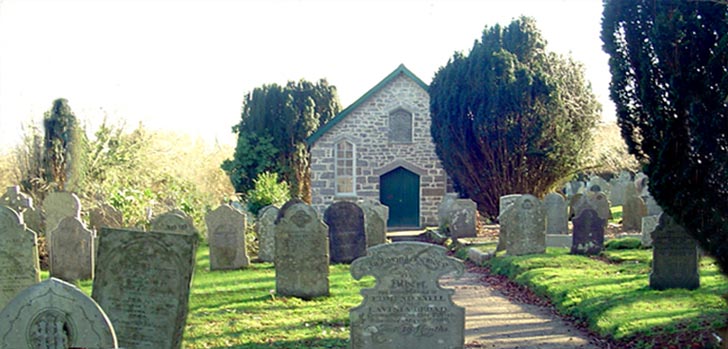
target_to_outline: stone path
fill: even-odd
[[[504,349],[508,348],[563,349],[600,349],[595,345],[590,343],[588,335],[567,322],[553,315],[543,308],[535,305],[514,303],[498,291],[481,281],[482,274],[467,272],[460,279],[444,278],[442,283],[444,287],[455,289],[454,302],[466,308],[465,340],[466,348],[493,348]]]

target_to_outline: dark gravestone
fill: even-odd
[[[92,297],[104,310],[113,324],[121,347],[139,349],[180,349],[187,316],[191,280],[194,269],[198,235],[170,232],[149,232],[103,228],[100,236],[98,256],[93,284]]]
[[[366,239],[364,219],[364,214],[362,209],[354,203],[345,201],[341,201],[333,204],[328,207],[324,213],[324,221],[328,226],[331,263],[350,263],[354,260],[362,256],[366,255]]]
[[[375,287],[361,290],[363,297],[363,303],[350,311],[350,340],[352,349],[402,349],[407,348],[430,349],[445,349],[464,348],[464,325],[465,319],[464,308],[455,305],[452,301],[453,290],[442,288],[439,284],[439,278],[451,272],[461,275],[464,269],[462,262],[446,255],[446,249],[441,246],[416,242],[398,242],[369,248],[369,255],[356,260],[351,266],[351,274],[356,280],[368,275],[373,275],[377,281]]]
[[[589,207],[581,210],[578,216],[573,219],[573,233],[571,250],[571,254],[588,255],[594,255],[598,254],[602,251],[604,242],[604,232],[606,224],[606,219],[600,217],[597,211]]]
[[[685,229],[679,225],[664,212],[659,219],[659,224],[652,233],[653,256],[652,269],[650,276],[650,287],[659,290],[675,288],[695,289],[700,286],[699,269],[699,257],[697,245],[694,239],[686,233]]]

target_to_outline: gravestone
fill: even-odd
[[[660,215],[659,215],[646,216],[642,218],[641,233],[641,243],[643,247],[652,247],[652,233],[658,225]]]
[[[364,213],[362,209],[354,203],[346,201],[340,201],[334,203],[327,208],[324,213],[324,222],[328,226],[329,236],[329,243],[330,261],[333,263],[350,263],[354,260],[362,256],[366,255],[366,239],[364,217]]]
[[[117,348],[117,340],[113,326],[100,306],[75,286],[58,279],[51,278],[23,290],[0,312],[0,348],[14,349],[27,348],[85,348],[104,349]]]
[[[50,276],[70,282],[81,280],[92,279],[93,275],[95,251],[94,244],[94,233],[86,228],[82,222],[74,217],[67,217],[60,222],[52,233],[48,244],[50,248]]]
[[[451,300],[455,290],[441,288],[438,280],[444,275],[455,271],[457,278],[465,271],[462,262],[446,255],[446,249],[441,246],[417,242],[398,242],[370,248],[368,256],[356,260],[351,266],[351,275],[357,280],[367,275],[373,275],[376,279],[375,287],[361,290],[363,300],[361,304],[350,311],[350,341],[352,349],[455,348],[464,348],[464,335],[465,315],[464,308],[455,305]]]
[[[455,201],[459,197],[457,193],[446,193],[438,206],[438,226],[441,232],[445,232],[446,228],[449,226],[450,222],[449,222],[451,207]]]
[[[477,236],[476,222],[477,209],[477,205],[472,199],[457,199],[451,204],[449,215],[449,219],[448,235],[454,238],[475,237]]]
[[[81,205],[79,199],[75,194],[67,192],[52,192],[48,194],[43,203],[43,207],[45,212],[45,225],[46,241],[50,241],[52,233],[60,222],[62,220],[67,217],[74,217],[80,220]],[[53,248],[49,246],[49,252]]]
[[[257,220],[255,225],[255,229],[259,246],[258,259],[264,262],[274,262],[275,242],[274,222],[280,210],[274,206],[270,205],[263,208],[259,211]]]
[[[566,195],[567,198],[570,198],[577,194],[583,193],[585,191],[586,187],[585,183],[580,181],[572,181],[567,183],[564,187],[564,191]]]
[[[45,234],[46,229],[44,228],[44,224],[40,209],[36,207],[33,207],[26,210],[22,215],[23,221],[29,229],[35,232],[39,235]]]
[[[586,193],[586,199],[588,203],[592,208],[596,210],[600,218],[605,220],[605,226],[608,219],[612,218],[610,207],[611,206],[609,202],[606,194],[599,192],[595,193]]]
[[[613,178],[610,182],[611,190],[608,197],[610,202],[614,206],[621,206],[624,204],[625,192],[627,185],[633,183],[629,172],[621,171],[618,177]]]
[[[658,225],[652,233],[653,247],[653,254],[652,269],[649,280],[650,287],[657,290],[661,290],[674,288],[695,289],[700,286],[699,263],[699,256],[696,241],[688,235],[684,228],[676,223],[673,219],[666,214],[661,214]]]
[[[650,195],[648,190],[646,195],[642,196],[642,198],[645,204],[646,210],[646,215],[649,216],[653,216],[658,215],[662,213],[662,209],[651,194]]]
[[[377,200],[359,200],[359,205],[364,212],[365,218],[365,222],[366,240],[367,248],[381,244],[386,243],[386,224],[388,217],[388,212],[389,208],[387,206],[383,205]]]
[[[605,194],[606,195],[608,195],[611,189],[610,186],[609,182],[608,182],[599,176],[594,175],[596,176],[591,176],[587,185],[588,190],[587,191],[597,192],[601,192]],[[595,185],[597,188],[598,186],[598,190],[594,190]]]
[[[209,246],[210,270],[229,270],[240,269],[248,266],[250,262],[246,250],[245,232],[246,228],[246,216],[241,212],[228,205],[222,205],[215,210],[208,213],[205,217]]]
[[[648,176],[641,172],[637,172],[639,173],[635,174],[633,183],[634,183],[637,195],[641,195],[645,188],[647,188],[648,184]]]
[[[197,230],[194,226],[192,219],[188,215],[181,211],[176,209],[162,214],[154,218],[151,222],[151,231],[160,232],[171,232],[195,235],[199,234]]]
[[[328,227],[321,221],[313,208],[299,200],[293,199],[286,203],[280,210],[275,223],[275,259],[276,281],[276,294],[283,296],[291,296],[306,299],[329,295],[329,252]]]
[[[40,281],[40,272],[36,234],[26,228],[18,214],[9,208],[0,205],[0,310],[22,290]]]
[[[505,218],[500,225],[504,225],[507,232],[506,248],[507,254],[516,256],[521,255],[544,253],[545,249],[546,224],[545,219],[545,212],[542,204],[536,197],[527,194],[520,197],[504,214]]]
[[[98,256],[93,284],[92,298],[102,307],[113,324],[121,347],[138,349],[181,348],[182,341],[187,315],[191,281],[195,263],[195,255],[198,239],[196,235],[167,232],[147,232],[107,228],[103,228],[100,236]]]
[[[119,228],[123,227],[123,216],[122,212],[110,205],[106,204],[102,204],[102,205],[93,209],[89,213],[89,222],[90,228],[99,232],[102,227]]]
[[[28,209],[33,208],[33,201],[31,197],[20,191],[20,186],[10,186],[2,196],[0,196],[0,206],[4,206],[8,207],[12,209],[21,216]]]
[[[625,202],[623,206],[622,221],[623,230],[640,230],[642,217],[646,216],[647,210],[644,201],[638,196],[634,185],[630,185],[628,184],[625,191]]]
[[[511,194],[509,195],[501,196],[499,199],[499,214],[498,218],[499,222],[499,238],[497,247],[496,251],[502,251],[506,249],[506,242],[508,238],[507,236],[508,232],[504,228],[504,213],[523,195],[519,194]]]
[[[596,255],[602,252],[604,241],[604,233],[607,223],[607,219],[600,217],[598,212],[590,206],[580,211],[579,215],[573,219],[573,232],[571,250],[571,254],[588,255]]]
[[[549,193],[544,198],[544,207],[546,214],[546,221],[547,225],[546,234],[568,234],[568,214],[565,199],[559,193]]]

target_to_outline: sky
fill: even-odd
[[[112,123],[124,123],[129,131],[141,123],[149,129],[182,132],[212,142],[234,145],[235,137],[230,128],[239,122],[242,102],[246,93],[262,85],[303,79],[314,81],[324,78],[337,87],[342,106],[348,106],[402,64],[427,83],[456,51],[467,53],[486,25],[507,24],[521,15],[534,17],[551,51],[571,56],[585,65],[585,74],[603,107],[603,119],[613,122],[615,110],[608,97],[609,76],[607,55],[602,51],[599,37],[602,6],[601,0],[327,0],[227,0],[131,0],[121,1],[99,0],[0,0],[0,149],[8,149],[20,141],[22,124],[39,123],[56,98],[66,98],[78,119],[91,131],[106,117]]]

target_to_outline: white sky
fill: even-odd
[[[609,74],[606,54],[601,50],[600,29],[602,0],[423,0],[315,1],[311,0],[227,1],[142,1],[0,0],[0,150],[20,141],[20,124],[41,120],[55,98],[66,98],[77,117],[94,129],[106,114],[110,120],[125,120],[129,130],[140,122],[152,129],[165,129],[198,135],[209,141],[234,144],[231,127],[239,121],[244,93],[264,84],[303,79],[314,81],[324,78],[337,87],[343,107],[348,106],[402,63],[427,83],[455,51],[468,51],[486,25],[507,24],[515,17],[526,15],[535,17],[551,51],[569,54],[586,65],[586,74],[604,107],[604,119],[614,120],[614,107],[608,99]]]

